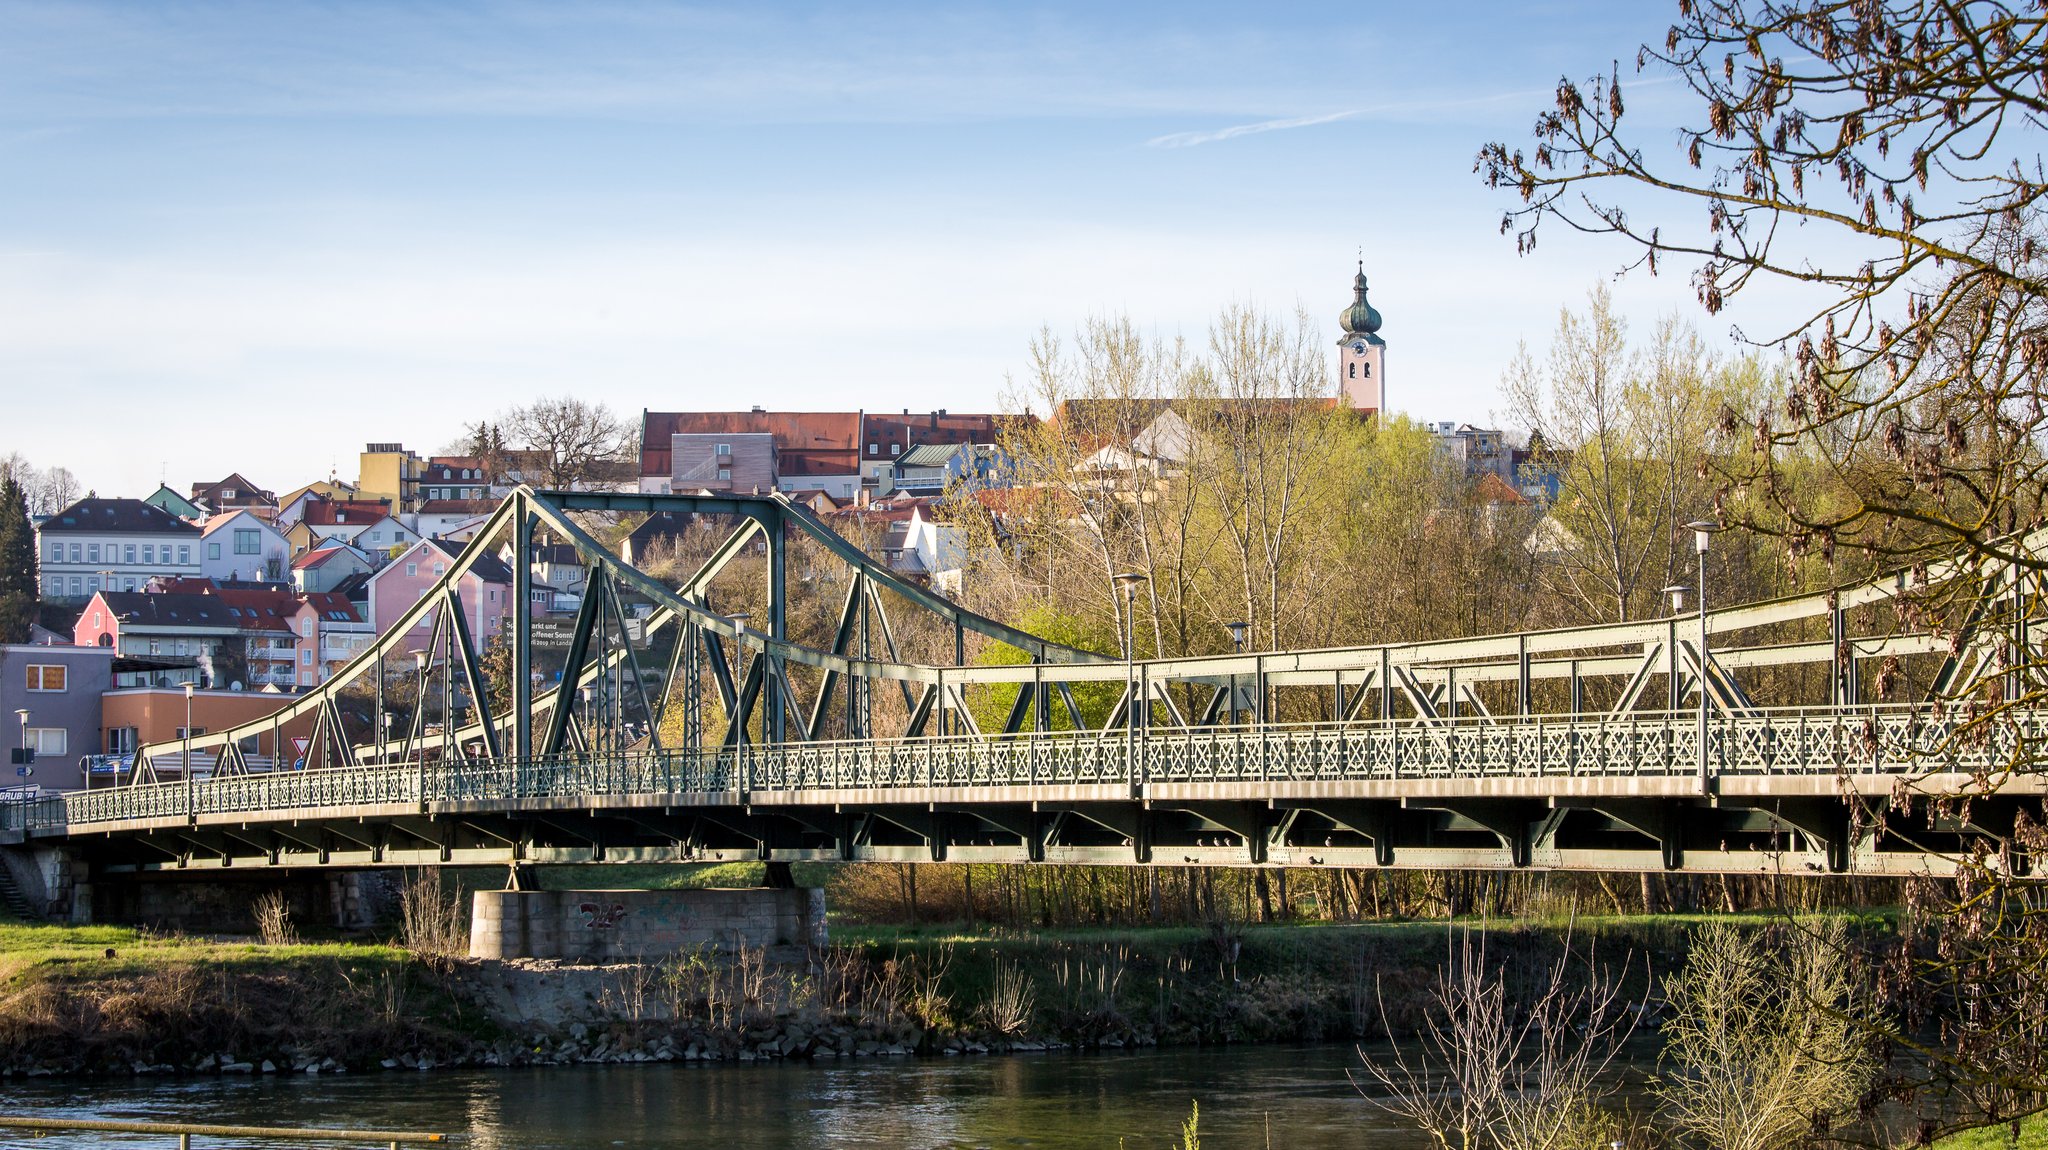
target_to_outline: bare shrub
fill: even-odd
[[[299,944],[300,938],[292,921],[289,902],[282,892],[271,891],[258,896],[252,904],[252,912],[260,941],[266,946],[290,946]]]
[[[443,963],[468,954],[468,917],[464,910],[459,890],[445,892],[441,872],[433,869],[408,871],[400,893],[402,941],[405,948],[421,958]]]
[[[1664,1067],[1656,1087],[1664,1120],[1688,1141],[1711,1150],[1776,1150],[1797,1144],[1854,1108],[1873,1070],[1861,1020],[1867,1015],[1866,998],[1852,976],[1846,954],[1846,926],[1840,919],[1829,919],[1789,932],[1775,943],[1759,932],[1744,932],[1724,924],[1710,924],[1695,932],[1686,969],[1665,981],[1672,1017],[1665,1027]]]
[[[1462,932],[1441,968],[1419,1034],[1409,1048],[1397,1043],[1387,1056],[1361,1053],[1366,1077],[1381,1089],[1378,1093],[1360,1090],[1379,1107],[1414,1122],[1442,1150],[1578,1150],[1607,1143],[1619,1127],[1603,1105],[1612,1088],[1600,1080],[1634,1030],[1636,1012],[1621,998],[1616,973],[1599,967],[1590,951],[1576,959],[1569,945],[1522,1001],[1511,995],[1501,971],[1487,967],[1484,933]]]
[[[993,982],[989,998],[982,1009],[983,1018],[990,1030],[1007,1038],[1027,1032],[1035,1013],[1036,995],[1034,980],[1022,970],[1021,964],[999,958],[995,961]]]

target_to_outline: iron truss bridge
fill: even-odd
[[[2048,715],[2022,706],[2036,577],[2021,563],[1937,564],[1815,594],[1640,622],[1432,642],[1130,661],[1066,647],[972,612],[896,574],[784,496],[738,497],[520,491],[508,499],[431,590],[328,684],[254,723],[142,749],[124,785],[0,807],[0,841],[60,844],[103,873],[205,874],[240,868],[765,860],[1022,861],[1068,864],[1523,868],[1937,874],[1975,851],[2030,869],[2020,842],[2041,819],[2048,775],[2032,766]],[[589,525],[659,514],[681,535],[671,552],[635,567],[598,542]],[[1935,633],[1905,629],[1906,602],[1940,599],[1955,623]],[[489,574],[510,569],[510,610],[494,609]]]

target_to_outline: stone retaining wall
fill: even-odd
[[[654,960],[706,946],[725,949],[826,944],[824,891],[817,888],[780,889],[752,888],[639,891],[476,891],[473,897],[469,955],[482,959],[532,958],[590,962]]]

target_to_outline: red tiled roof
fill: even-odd
[[[354,554],[352,550],[344,546],[330,545],[311,550],[292,561],[292,569],[297,570],[311,569],[320,566],[340,554]]]
[[[768,434],[774,438],[778,455],[778,472],[783,475],[831,474],[848,476],[858,470],[861,412],[644,412],[640,475],[671,475],[671,436],[675,434]]]
[[[323,500],[309,503],[305,508],[303,522],[310,526],[365,525],[379,521],[389,515],[388,503],[382,500],[364,501]]]
[[[313,609],[323,621],[350,622],[363,622],[354,604],[346,596],[332,592],[308,593],[300,597],[303,603]]]

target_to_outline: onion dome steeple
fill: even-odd
[[[1363,271],[1361,259],[1354,281],[1354,303],[1340,314],[1340,325],[1346,336],[1370,336],[1377,332],[1382,323],[1381,315],[1367,302],[1367,278]]]

